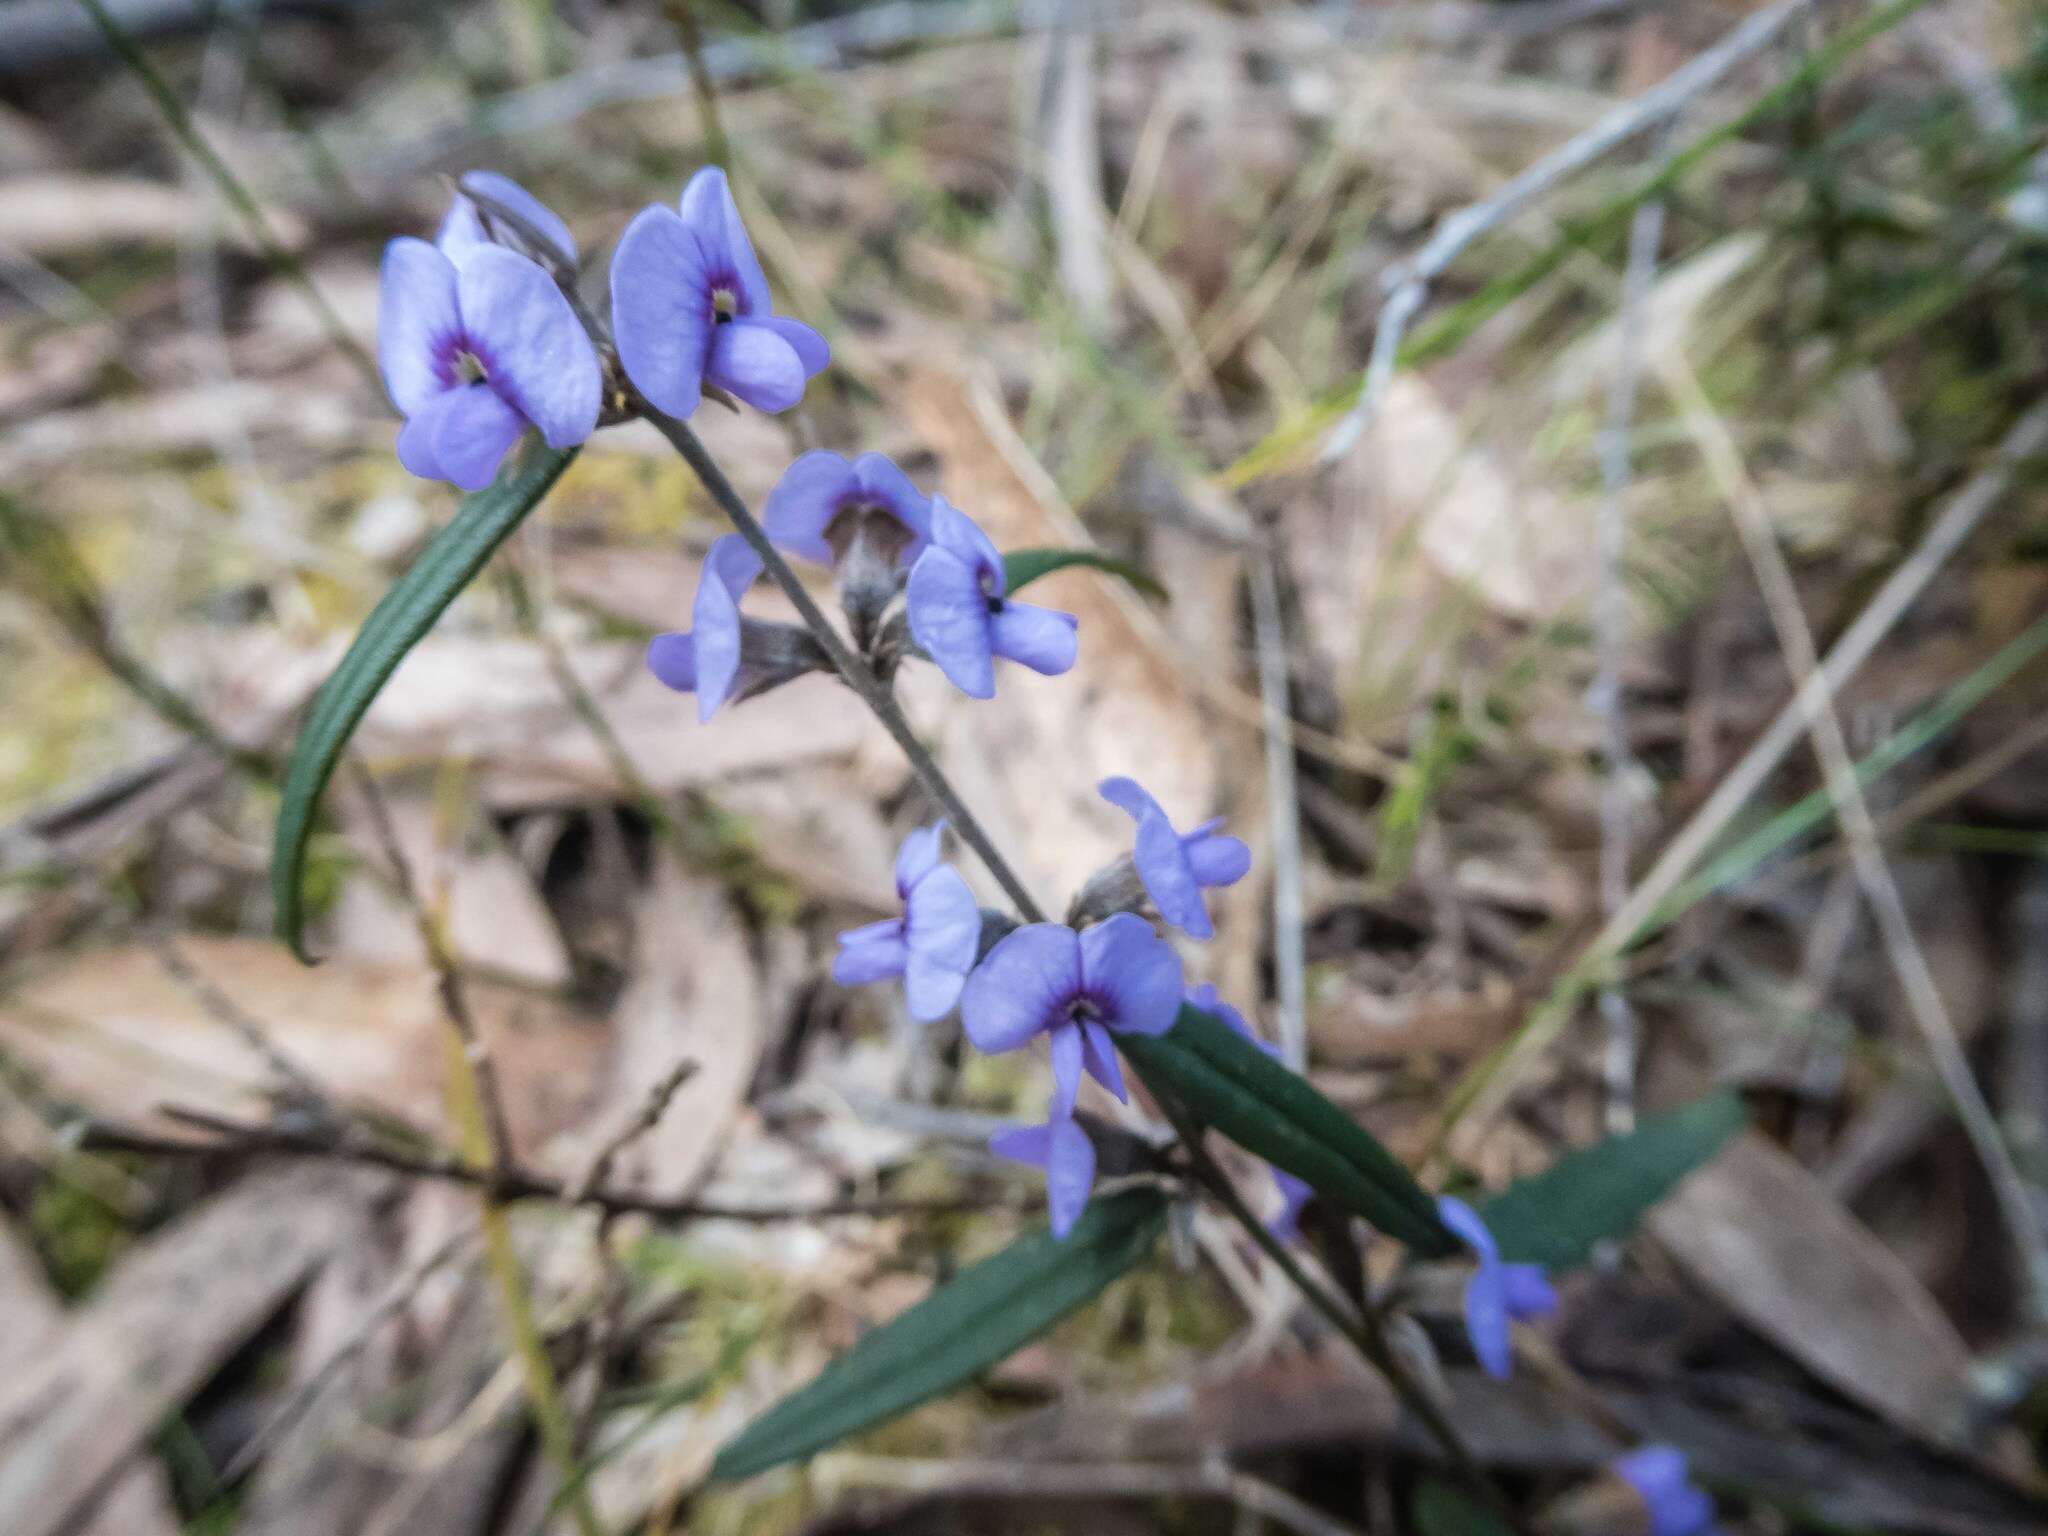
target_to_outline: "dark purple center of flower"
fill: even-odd
[[[492,373],[491,361],[487,351],[465,335],[457,334],[444,340],[438,350],[437,372],[443,381],[453,386],[462,386],[487,381]]]
[[[1103,1023],[1111,1016],[1111,1011],[1103,1001],[1085,992],[1073,996],[1066,1004],[1067,1021],[1074,1024]]]
[[[714,324],[728,324],[744,312],[737,276],[729,270],[711,273],[709,280],[709,297]]]

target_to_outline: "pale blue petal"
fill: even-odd
[[[1064,1021],[1081,985],[1081,942],[1072,929],[1054,923],[1036,923],[1017,928],[997,943],[969,976],[959,1005],[964,1032],[976,1048],[991,1054],[1017,1049],[1039,1032]]]
[[[772,329],[747,319],[736,319],[715,326],[704,378],[748,405],[767,413],[778,413],[794,406],[802,399],[805,377],[801,362],[792,346]]]
[[[936,545],[926,550],[913,567],[906,586],[906,610],[912,637],[949,680],[970,696],[984,700],[994,696],[994,677],[986,596],[973,569],[950,550]]]
[[[563,449],[583,442],[595,427],[601,402],[602,373],[591,340],[555,281],[533,261],[503,248],[490,245],[470,251],[456,263],[457,291],[464,332],[480,352],[490,387],[540,431],[550,446]]]
[[[1182,998],[1183,978],[1179,955],[1146,923],[1131,913],[1118,913],[1087,929],[1079,938],[1081,977],[1087,993],[1102,1008],[1102,1022],[1113,1032],[1161,1035],[1173,1026]]]
[[[627,227],[613,256],[610,278],[614,344],[627,377],[648,402],[671,417],[686,418],[698,408],[714,325],[704,257],[697,237],[674,211],[653,205],[642,210]]]

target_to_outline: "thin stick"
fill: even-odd
[[[639,400],[635,409],[673,444],[748,544],[762,560],[767,573],[788,599],[847,685],[862,699],[905,754],[914,772],[940,805],[956,831],[980,859],[1027,922],[1045,922],[1046,916],[911,728],[893,694],[834,629],[722,471],[688,425]]]
[[[1268,543],[1252,551],[1249,571],[1263,718],[1272,852],[1274,868],[1272,892],[1273,944],[1279,1007],[1279,1038],[1283,1060],[1298,1073],[1306,1067],[1305,909],[1303,896],[1300,814],[1293,743],[1288,728],[1291,719],[1285,633],[1276,567],[1277,551]]]
[[[1389,294],[1381,309],[1368,366],[1355,403],[1337,425],[1319,457],[1326,464],[1349,452],[1373,421],[1394,374],[1406,328],[1427,301],[1431,286],[1473,241],[1515,215],[1535,199],[1639,133],[1673,115],[1766,45],[1814,0],[1779,0],[1746,18],[1719,41],[1654,86],[1614,110],[1596,124],[1523,170],[1489,197],[1445,216],[1417,256],[1384,275]]]
[[[704,58],[704,40],[692,0],[664,0],[663,9],[682,42],[683,59],[697,109],[704,142],[706,159],[712,164],[731,170],[731,157],[729,144],[723,129],[717,104],[715,85]]]
[[[617,1159],[626,1148],[657,1126],[678,1091],[698,1070],[698,1063],[690,1057],[676,1063],[648,1092],[638,1112],[601,1146],[571,1190],[571,1203],[586,1203],[591,1190],[605,1181]]]
[[[2029,1305],[2036,1320],[2048,1318],[2048,1247],[2029,1193],[1975,1077],[1880,846],[1879,835],[1830,695],[1801,688],[1803,724],[1823,768],[1825,785],[1849,848],[1852,864],[1910,1011],[1954,1107],[1988,1176],[2013,1240],[2024,1259],[2029,1279]],[[1715,412],[1688,361],[1673,352],[1660,370],[1681,399],[1689,428],[1723,496],[1759,582],[1778,642],[1796,678],[1802,682],[1818,673],[1818,657],[1793,578],[1771,528],[1769,513],[1725,426]]]
[[[383,386],[376,363],[350,332],[297,256],[283,245],[260,205],[201,133],[172,88],[104,6],[103,0],[79,0],[123,65],[138,78],[158,108],[175,137],[196,160],[243,223],[265,260],[300,292],[333,342],[347,355],[381,399]]]
[[[2023,464],[2048,446],[2048,397],[2030,407],[2008,431],[1985,466],[1944,504],[1912,553],[1902,562],[1838,639],[1823,662],[1797,685],[1793,698],[1666,846],[1619,911],[1609,917],[1516,1037],[1473,1069],[1451,1093],[1434,1138],[1438,1150],[1462,1117],[1493,1112],[1511,1092],[1520,1072],[1559,1035],[1579,998],[1638,937],[1700,859],[1800,739],[1806,716],[1846,684],[1990,511],[2002,500]]]
[[[1608,391],[1607,418],[1598,444],[1603,490],[1597,516],[1594,621],[1597,671],[1589,702],[1601,723],[1605,758],[1599,809],[1600,833],[1599,890],[1603,915],[1611,917],[1626,901],[1632,851],[1630,798],[1639,771],[1628,735],[1622,670],[1628,635],[1628,600],[1625,582],[1627,499],[1632,474],[1631,435],[1641,369],[1645,312],[1663,230],[1665,205],[1661,200],[1643,204],[1632,219],[1627,263],[1616,326],[1616,357]],[[1631,1002],[1622,987],[1610,982],[1600,990],[1600,1007],[1606,1027],[1604,1070],[1607,1130],[1614,1135],[1634,1128],[1634,1094],[1639,1048],[1639,1024]]]
[[[498,1174],[449,1153],[412,1150],[397,1144],[266,1124],[248,1124],[168,1105],[160,1111],[172,1120],[208,1131],[215,1139],[209,1142],[159,1135],[111,1122],[89,1121],[78,1138],[83,1149],[203,1160],[263,1156],[314,1159],[375,1168],[429,1181],[467,1185],[493,1192],[500,1201],[540,1200],[584,1206],[612,1216],[640,1215],[664,1223],[717,1219],[753,1224],[834,1219],[948,1214],[1011,1208],[1021,1211],[1033,1208],[1030,1201],[1007,1202],[982,1195],[922,1199],[851,1199],[774,1206],[729,1204],[693,1199],[668,1199],[602,1186],[579,1191],[573,1182],[541,1174],[515,1163]]]

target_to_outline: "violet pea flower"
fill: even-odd
[[[986,700],[995,694],[993,658],[1006,657],[1047,676],[1071,670],[1077,655],[1077,620],[1072,615],[1010,600],[1004,595],[1005,577],[1001,554],[976,523],[937,495],[931,503],[931,543],[912,567],[906,589],[906,614],[913,639],[950,680],[969,696]]]
[[[525,228],[504,230],[505,220],[495,220],[515,245],[529,245],[529,234],[542,242],[542,249],[523,251],[567,271],[575,269],[578,253],[577,243],[564,221],[519,184],[497,172],[473,171],[463,174],[457,184],[457,193],[437,233],[435,245],[452,258],[457,252],[478,245],[508,242],[494,239],[478,199],[517,218]]]
[[[1298,1234],[1300,1214],[1313,1196],[1313,1189],[1303,1179],[1269,1164],[1269,1171],[1281,1198],[1281,1208],[1267,1224],[1268,1232],[1281,1241],[1290,1241]],[[1222,1001],[1214,984],[1204,983],[1187,990],[1185,1000],[1189,1005],[1215,1016],[1241,1037],[1253,1043],[1269,1057],[1278,1057],[1279,1044],[1259,1039],[1242,1013],[1235,1007]]]
[[[1013,1128],[995,1134],[988,1143],[990,1150],[999,1156],[1041,1169],[1045,1173],[1050,1224],[1055,1236],[1064,1240],[1085,1209],[1092,1187],[1096,1165],[1095,1149],[1086,1131],[1072,1116],[1050,1119],[1046,1124]]]
[[[902,470],[883,454],[869,451],[850,461],[828,450],[818,449],[799,456],[783,474],[764,504],[762,524],[771,542],[790,553],[822,565],[835,565],[864,524],[872,528],[880,518],[897,567],[908,570],[930,544],[932,500],[920,494]]]
[[[1201,896],[1202,888],[1233,884],[1250,870],[1250,850],[1242,840],[1216,832],[1223,819],[1207,820],[1185,834],[1177,833],[1156,800],[1131,778],[1118,776],[1103,780],[1097,787],[1102,797],[1134,818],[1137,824],[1133,864],[1161,919],[1202,941],[1214,936],[1214,928]]]
[[[1683,1452],[1668,1444],[1651,1444],[1622,1456],[1613,1463],[1611,1470],[1639,1494],[1649,1516],[1650,1536],[1711,1536],[1715,1529],[1714,1506],[1710,1496],[1690,1481],[1688,1462]]]
[[[774,314],[767,280],[744,229],[723,170],[705,166],[685,185],[678,211],[657,205],[642,210],[623,233],[611,266],[613,336],[624,372],[647,401],[672,417],[692,415],[707,383],[764,412],[781,412],[799,403],[807,381],[827,366],[830,348],[815,330],[799,321]]]
[[[1557,1297],[1539,1265],[1501,1262],[1495,1240],[1476,1211],[1463,1201],[1445,1195],[1438,1200],[1438,1212],[1445,1225],[1472,1249],[1479,1262],[1464,1291],[1465,1322],[1474,1352],[1485,1372],[1497,1379],[1507,1379],[1511,1370],[1510,1322],[1548,1316],[1556,1311]]]
[[[1083,1132],[1078,1142],[1060,1128],[1072,1124],[1073,1108],[1084,1071],[1120,1100],[1128,1099],[1112,1041],[1115,1033],[1163,1034],[1172,1027],[1180,1005],[1182,972],[1178,955],[1148,924],[1130,913],[1118,913],[1080,933],[1057,923],[1034,923],[1016,929],[997,943],[969,976],[960,1000],[961,1023],[970,1043],[991,1055],[1018,1049],[1042,1033],[1048,1037],[1055,1085],[1043,1143],[1006,1132],[997,1150],[1009,1156],[1038,1151],[1045,1153],[1054,1232],[1063,1237],[1080,1214],[1092,1184],[1094,1157]]]
[[[963,876],[940,860],[945,821],[912,832],[902,844],[895,865],[895,883],[903,914],[842,933],[831,974],[843,986],[853,986],[902,977],[910,1017],[920,1022],[934,1022],[951,1011],[976,960],[981,932],[981,913]]]
[[[412,473],[475,491],[490,483],[504,457],[528,426],[538,428],[548,445],[560,450],[583,442],[595,428],[601,401],[601,371],[592,342],[554,279],[536,261],[485,238],[472,205],[459,198],[436,244],[404,236],[388,243],[381,266],[378,359],[389,396],[406,419],[396,445],[401,461]],[[531,204],[532,199],[508,182],[503,184]]]
[[[730,695],[740,672],[743,628],[739,607],[740,598],[762,570],[762,561],[741,535],[731,533],[714,541],[707,554],[693,606],[693,631],[658,634],[649,645],[646,659],[653,674],[676,692],[696,692],[699,721],[706,721]]]

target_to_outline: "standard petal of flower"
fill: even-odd
[[[786,410],[801,401],[806,375],[793,347],[772,329],[743,318],[715,326],[704,378],[756,409],[773,414]]]
[[[1165,813],[1156,800],[1133,779],[1123,776],[1112,776],[1099,782],[1097,788],[1100,796],[1138,821],[1143,821],[1148,814],[1157,813],[1163,820]]]
[[[925,552],[913,566],[906,587],[906,613],[913,638],[950,681],[971,697],[986,699],[994,696],[994,676],[987,602],[974,570],[953,552],[936,545]]]
[[[1501,1265],[1503,1300],[1510,1316],[1518,1320],[1531,1320],[1552,1315],[1557,1311],[1558,1298],[1542,1267],[1534,1264],[1512,1263]]]
[[[438,229],[433,243],[442,253],[452,260],[476,247],[492,243],[475,205],[458,194],[452,201]]]
[[[763,570],[763,561],[743,536],[736,533],[724,535],[713,541],[707,552],[704,569],[706,576],[716,581],[737,602]]]
[[[1248,845],[1236,837],[1207,834],[1184,840],[1186,859],[1197,884],[1205,888],[1232,884],[1248,873],[1251,865],[1251,855]]]
[[[1000,596],[1004,588],[1004,568],[1001,554],[979,525],[939,495],[930,498],[931,534],[934,544],[948,550],[972,569],[980,582],[985,583],[984,595]]]
[[[1049,1051],[1054,1087],[1049,1104],[1048,1118],[1055,1123],[1071,1117],[1084,1069],[1084,1042],[1081,1028],[1075,1022],[1063,1022],[1054,1027],[1049,1036]]]
[[[1046,1167],[1050,1157],[1053,1127],[1047,1124],[1008,1128],[993,1135],[988,1142],[989,1149],[996,1155],[1042,1169]]]
[[[1089,1075],[1120,1101],[1129,1102],[1113,1042],[1107,1030],[1094,1021],[1086,1021],[1080,1026],[1084,1051],[1084,1065]]]
[[[740,312],[766,314],[772,310],[772,300],[765,277],[744,228],[725,173],[719,167],[707,166],[695,173],[685,187],[679,203],[682,218],[703,239],[708,260],[714,269],[728,273],[737,281]]]
[[[904,976],[908,954],[901,921],[891,919],[839,934],[840,950],[833,961],[832,972],[834,980],[843,986],[857,986]]]
[[[824,533],[840,510],[841,498],[856,487],[856,470],[841,455],[819,448],[802,454],[785,470],[763,505],[762,524],[771,541],[779,548],[822,565],[831,565],[835,557]]]
[[[894,881],[899,898],[907,900],[911,891],[924,876],[937,868],[941,859],[946,822],[942,820],[930,826],[916,829],[906,836],[900,847],[894,866]]]
[[[1078,656],[1077,618],[1067,613],[1009,601],[994,615],[991,627],[991,647],[995,654],[1013,660],[1043,675],[1058,675],[1072,669]]]
[[[1080,966],[1085,990],[1104,1005],[1104,1023],[1111,1031],[1156,1035],[1171,1029],[1182,997],[1183,981],[1180,957],[1145,921],[1125,911],[1087,929],[1079,938]]]
[[[1437,1201],[1439,1215],[1445,1226],[1472,1249],[1486,1265],[1498,1264],[1498,1250],[1494,1239],[1477,1212],[1467,1203],[1454,1197],[1444,1196]]]
[[[1651,1536],[1705,1536],[1714,1530],[1714,1507],[1710,1497],[1690,1482],[1687,1457],[1673,1446],[1652,1443],[1615,1460],[1612,1471],[1637,1491],[1649,1516]]]
[[[1233,1006],[1222,1001],[1215,986],[1209,983],[1203,983],[1189,990],[1185,995],[1186,1002],[1194,1007],[1217,1017],[1241,1037],[1260,1045],[1262,1049],[1272,1049],[1264,1042],[1260,1041],[1242,1013]]]
[[[541,201],[509,177],[490,171],[469,171],[459,178],[458,185],[461,189],[474,192],[507,210],[546,239],[564,266],[574,266],[578,253],[576,241],[565,223]]]
[[[468,492],[490,485],[500,463],[525,429],[526,420],[489,387],[478,382],[450,391],[413,419],[432,419],[432,455],[442,477]]]
[[[387,244],[380,268],[378,362],[392,402],[409,417],[451,387],[452,379],[443,373],[443,362],[461,329],[454,267],[442,253],[418,238],[400,237]],[[430,479],[440,476],[414,469]]]
[[[1055,1236],[1064,1239],[1085,1209],[1092,1187],[1096,1164],[1095,1149],[1085,1130],[1070,1118],[1052,1122],[1046,1172],[1050,1225]]]
[[[771,329],[793,348],[808,379],[823,371],[830,363],[830,348],[824,337],[810,325],[790,317],[758,313],[750,317],[751,322]]]
[[[697,686],[694,637],[686,632],[669,632],[655,636],[649,645],[645,658],[650,670],[663,684],[676,691],[687,693],[694,692]]]
[[[1200,887],[1188,863],[1182,841],[1163,814],[1153,809],[1139,820],[1133,856],[1138,875],[1163,920],[1201,941],[1213,937],[1214,929],[1202,899]]]
[[[490,387],[538,428],[550,446],[563,449],[583,442],[596,426],[602,388],[601,370],[593,345],[555,281],[536,263],[502,247],[485,246],[465,254],[456,266],[458,297],[465,332],[488,353],[485,361]]]
[[[1052,923],[1036,923],[1017,928],[997,943],[968,978],[960,1002],[962,1026],[970,1042],[983,1052],[992,1054],[1016,1049],[1040,1031],[1064,1021],[1066,1006],[1081,988],[1080,939],[1071,929]]]
[[[904,472],[886,455],[868,451],[853,461],[852,474],[862,493],[885,508],[910,531],[912,538],[899,557],[902,566],[908,568],[930,543],[932,501],[920,493]]]
[[[1505,1302],[1499,1265],[1484,1262],[1468,1280],[1464,1293],[1464,1312],[1467,1329],[1474,1352],[1483,1369],[1496,1379],[1506,1379],[1511,1373],[1512,1358],[1509,1317]]]
[[[715,541],[708,556],[693,606],[698,709],[700,721],[707,721],[729,695],[740,669],[743,634],[737,600],[759,567],[757,558],[736,533]]]
[[[636,389],[659,410],[678,419],[690,416],[699,404],[713,325],[705,259],[698,239],[681,217],[665,207],[649,206],[636,215],[622,235],[610,271],[613,334],[623,368]]]
[[[965,879],[948,866],[931,871],[913,890],[908,902],[905,923],[909,954],[905,975],[907,1004],[913,1019],[929,1023],[945,1016],[957,1004],[966,978],[973,967],[980,935],[981,915]]]

